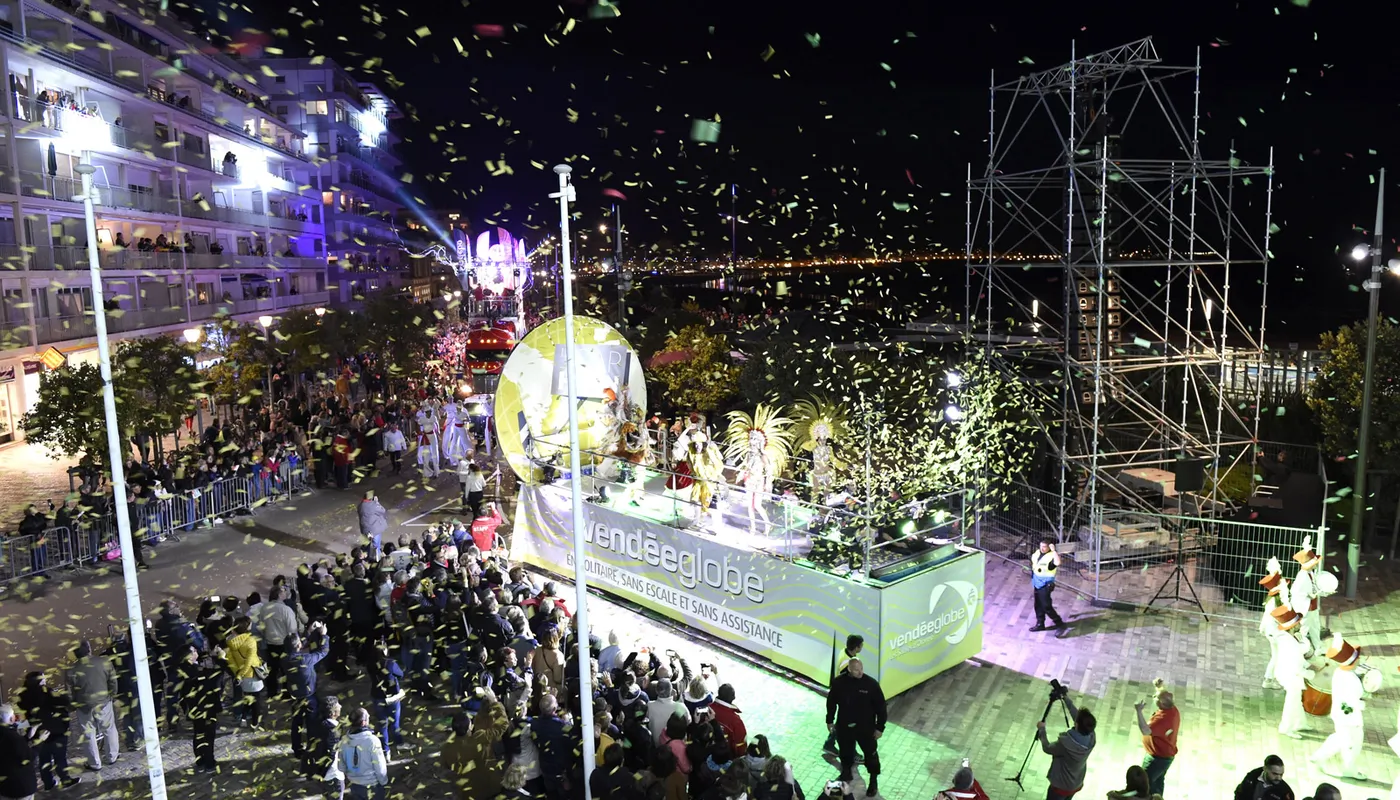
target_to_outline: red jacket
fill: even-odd
[[[747,730],[741,716],[742,711],[735,706],[716,699],[710,706],[716,720],[724,732],[736,758],[745,755],[747,742]]]
[[[481,517],[473,520],[471,527],[471,534],[476,547],[484,554],[494,549],[497,528],[501,525],[503,520],[498,511],[489,516]]]
[[[977,781],[975,779],[969,790],[958,790],[954,788],[949,788],[942,793],[952,800],[989,800],[988,796]]]

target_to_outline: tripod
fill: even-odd
[[[1060,701],[1067,728],[1070,722],[1067,708],[1062,704],[1065,695],[1056,692],[1051,695],[1040,722],[1044,723],[1055,704]],[[1020,768],[1014,777],[1006,778],[1007,781],[1016,783],[1020,790],[1024,792],[1024,786],[1022,782],[1024,771],[1034,750],[1037,741],[1033,741],[1027,751],[1026,755]]]
[[[1208,621],[1208,616],[1184,569],[1184,531],[1179,529],[1176,533],[1177,547],[1175,567],[1146,606],[1150,609],[1159,599],[1169,602],[1188,600],[1196,606],[1201,613],[1204,620]],[[1164,596],[1164,591],[1175,581],[1173,594],[1169,597]],[[1189,598],[1182,596],[1181,589],[1183,580],[1190,594]]]

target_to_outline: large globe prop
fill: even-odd
[[[567,390],[565,371],[565,318],[554,318],[530,331],[513,350],[502,371],[495,398],[495,421],[500,447],[518,478],[533,485],[542,481],[545,464],[552,463],[561,472],[567,471],[569,444]],[[582,465],[599,462],[598,452],[606,446],[608,395],[627,398],[645,413],[646,386],[640,359],[620,333],[606,323],[590,317],[574,317],[579,436]]]

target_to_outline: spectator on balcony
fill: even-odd
[[[210,254],[217,255],[221,255],[224,249],[220,243],[216,241],[210,243],[209,248]]]
[[[169,246],[169,242],[164,233],[158,235],[155,241],[155,247],[159,250],[168,250]]]
[[[114,248],[126,249],[128,246],[127,242],[124,240],[123,233],[120,231],[116,233],[115,241],[113,243]]]

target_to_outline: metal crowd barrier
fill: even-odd
[[[132,534],[151,544],[167,541],[179,541],[179,533],[202,525],[206,526],[242,511],[252,512],[257,505],[305,491],[308,487],[306,466],[300,464],[280,469],[276,475],[254,475],[226,478],[191,492],[161,496],[155,502],[133,507],[135,528]],[[115,517],[109,514],[99,518],[77,517],[76,527],[53,527],[37,535],[9,536],[0,541],[0,585],[60,569],[69,569],[105,560],[114,548],[119,537]]]

